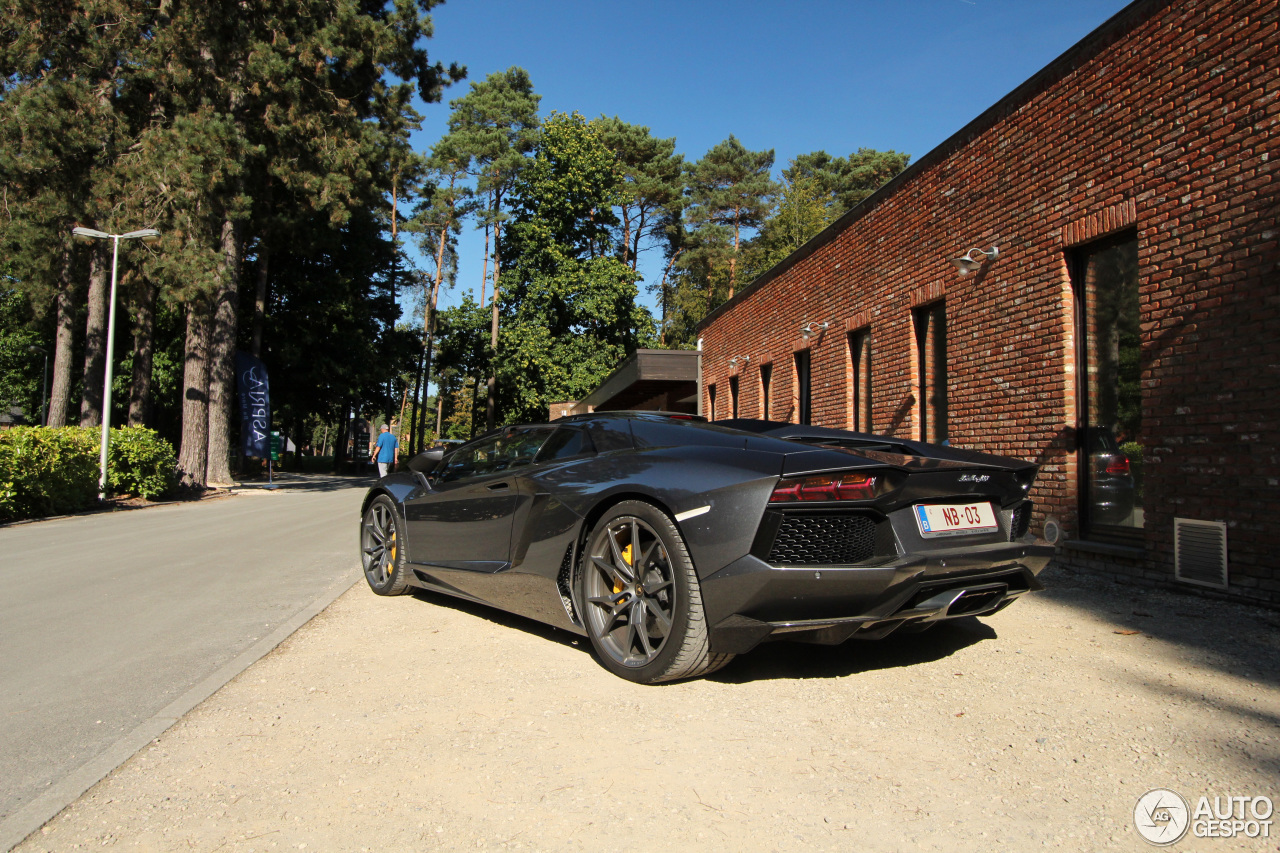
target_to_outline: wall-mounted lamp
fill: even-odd
[[[740,355],[729,358],[728,361],[731,366],[736,367],[741,363],[749,362],[751,358],[749,355]]]
[[[999,253],[998,247],[992,246],[986,250],[973,248],[961,256],[950,260],[959,270],[961,275],[966,275],[979,269],[983,263],[996,258]],[[975,254],[981,257],[974,258]]]
[[[830,326],[829,322],[825,321],[820,323],[814,322],[810,322],[803,325],[800,330],[802,338],[807,339],[826,330]]]

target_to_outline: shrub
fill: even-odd
[[[57,514],[78,510],[92,504],[97,496],[99,443],[92,430],[73,427],[53,429],[38,427],[17,427],[0,433],[0,520],[4,521]]]
[[[169,493],[176,483],[176,456],[172,445],[152,430],[140,427],[113,428],[109,449],[108,472],[108,491],[113,494],[140,495],[150,500]]]
[[[93,505],[97,497],[100,453],[100,429],[85,427],[48,428],[36,427],[18,427],[0,433],[0,521],[39,517],[76,511]],[[150,499],[166,494],[175,484],[176,457],[171,445],[150,429],[126,427],[112,430],[108,469],[108,493],[141,495]]]

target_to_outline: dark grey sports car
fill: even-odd
[[[944,619],[995,612],[1040,585],[1035,577],[1053,553],[1027,533],[1033,504],[1026,498],[1038,467],[1031,463],[948,447],[816,427],[752,420],[719,421],[665,413],[621,412],[576,416],[548,424],[505,427],[447,452],[429,451],[375,485],[364,500],[360,535],[365,576],[375,593],[392,596],[418,586],[477,601],[589,636],[601,664],[623,678],[648,683],[705,675],[765,640],[784,639],[829,644],[925,629]]]

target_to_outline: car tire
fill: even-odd
[[[734,655],[711,653],[699,581],[685,543],[673,521],[657,507],[641,501],[624,501],[610,508],[596,523],[587,537],[576,585],[579,613],[600,663],[611,672],[633,682],[651,684],[701,676],[722,668]]]
[[[407,561],[405,557],[403,523],[395,503],[385,495],[379,495],[370,504],[363,517],[361,527],[361,553],[363,570],[370,587],[376,594],[388,596],[403,594],[409,590]]]

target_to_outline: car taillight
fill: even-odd
[[[1112,459],[1106,467],[1106,473],[1116,475],[1126,475],[1130,474],[1130,463],[1126,456],[1121,455]]]
[[[868,500],[875,497],[876,477],[872,475],[852,474],[843,475],[822,475],[781,480],[775,488],[770,499],[770,503],[810,501]]]

